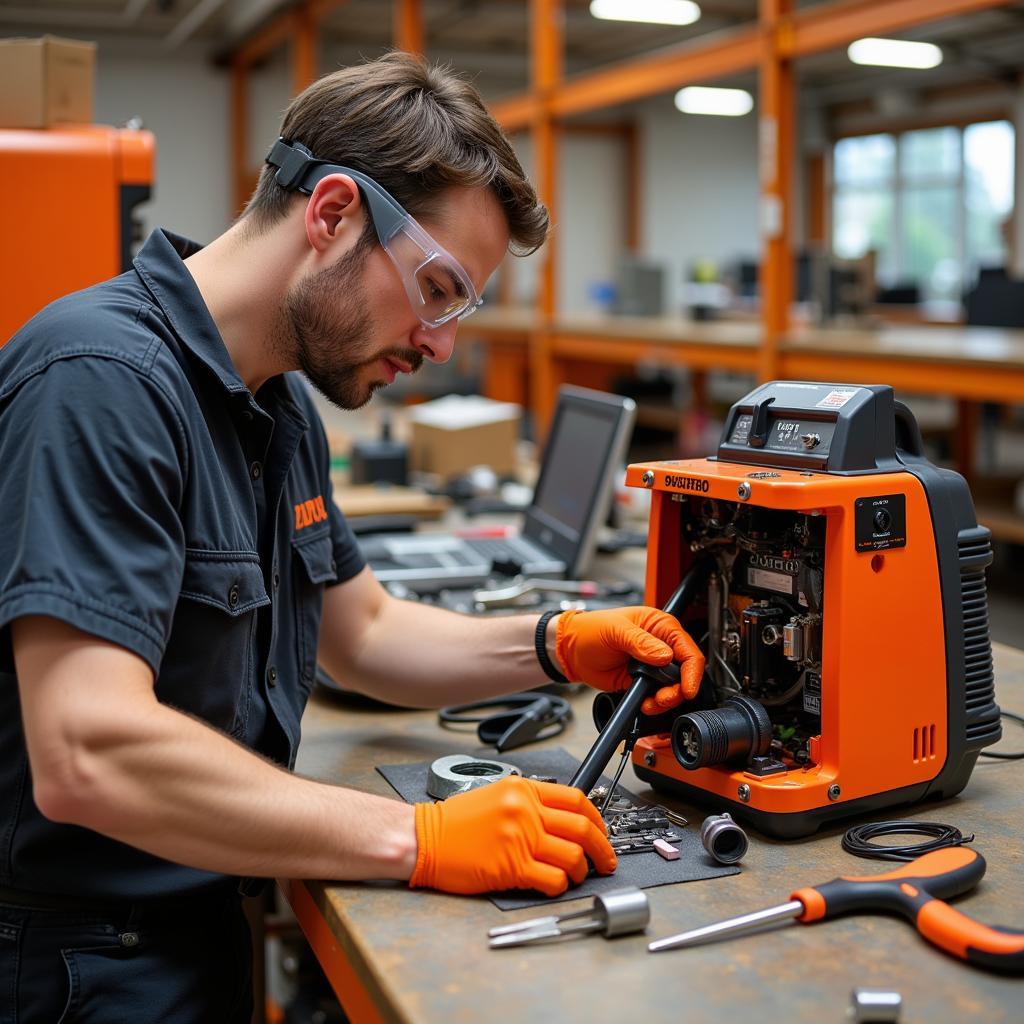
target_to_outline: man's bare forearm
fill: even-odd
[[[455,613],[427,605],[391,599],[385,601],[371,624],[365,629],[355,661],[344,666],[343,684],[379,699],[409,707],[436,707],[528,689],[548,681],[538,663],[534,642],[538,613],[484,618]],[[548,624],[548,648],[553,660],[555,625],[554,618]]]
[[[37,803],[45,816],[86,827],[168,859],[206,870],[242,875],[338,878],[408,878],[415,864],[416,848],[413,808],[398,802],[300,778],[261,758],[211,727],[157,701],[150,671],[140,659],[110,644],[90,638],[57,621],[38,618],[15,622],[14,636],[24,723]]]
[[[146,714],[132,737],[106,743],[98,736],[95,748],[78,749],[64,814],[78,823],[167,859],[205,870],[241,875],[347,879],[408,878],[415,861],[416,846],[412,807],[387,799],[312,781],[292,774],[260,758],[223,735],[174,710],[158,705]]]

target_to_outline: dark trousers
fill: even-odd
[[[146,906],[134,903],[106,910],[39,909],[0,901],[0,1024],[161,1024],[207,1022],[219,1024],[250,1024],[252,1015],[251,944],[249,930],[238,896],[211,901]]]

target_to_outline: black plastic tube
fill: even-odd
[[[641,706],[646,697],[661,687],[679,681],[679,666],[673,663],[663,668],[635,662],[632,683],[568,785],[589,794],[605,769],[615,750],[628,734],[640,713]],[[712,567],[711,559],[704,559],[695,563],[665,604],[664,611],[676,617],[689,606],[705,584]]]

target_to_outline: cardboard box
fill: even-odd
[[[96,43],[45,36],[41,38],[20,38],[0,39],[0,128],[45,128],[57,123],[91,123],[93,119],[93,98]]]
[[[516,404],[499,402],[476,396],[467,397],[453,395],[409,408],[410,438],[410,463],[413,470],[437,474],[445,479],[461,474],[475,466],[488,465],[500,476],[514,475],[516,470],[516,447],[519,435],[521,408]]]

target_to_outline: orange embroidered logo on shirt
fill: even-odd
[[[306,527],[326,520],[328,518],[323,497],[318,495],[316,498],[299,503],[294,506],[295,514],[295,531],[301,530]]]

